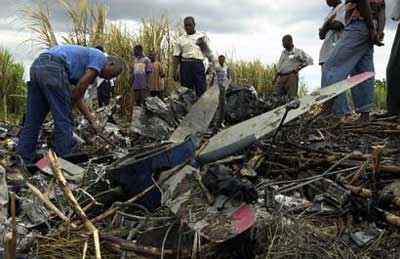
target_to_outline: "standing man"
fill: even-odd
[[[217,86],[220,88],[219,97],[219,104],[218,109],[216,115],[216,126],[220,127],[224,127],[225,114],[226,98],[226,91],[227,89],[223,86],[224,82],[225,82],[231,78],[231,75],[230,70],[227,64],[226,63],[226,58],[223,54],[218,57],[218,63],[215,68],[216,71],[213,74],[213,76],[211,80],[211,86]]]
[[[313,65],[313,59],[307,53],[300,49],[294,47],[292,35],[285,35],[282,40],[283,46],[285,49],[282,53],[279,61],[277,65],[277,74],[274,80],[275,90],[278,95],[287,95],[291,97],[298,97],[299,71],[308,66]]]
[[[134,90],[134,98],[136,106],[143,106],[145,102],[146,97],[148,96],[149,86],[149,78],[152,71],[151,62],[148,58],[144,56],[143,49],[142,45],[136,45],[134,48],[135,61],[131,71],[131,84]]]
[[[201,97],[206,90],[206,76],[205,67],[203,62],[206,57],[209,58],[211,63],[213,63],[212,57],[212,53],[209,48],[209,39],[204,32],[197,32],[195,28],[195,21],[193,17],[186,17],[184,20],[184,26],[186,33],[177,40],[173,56],[173,66],[174,80],[179,82],[179,77],[182,86],[195,90],[197,96]],[[180,64],[180,75],[178,69]]]
[[[102,78],[98,77],[97,77],[95,81],[95,87],[97,88],[97,92],[98,104],[100,108],[109,105],[109,101],[111,97],[112,89],[114,85],[114,80],[106,80]],[[107,56],[103,47],[99,45],[99,46],[94,47],[97,49],[103,52]]]
[[[230,79],[231,77],[230,69],[229,68],[226,62],[226,58],[224,55],[220,55],[218,58],[218,64],[221,70],[218,74],[216,71],[213,74],[212,81],[211,79],[212,85],[218,85],[219,81],[223,82]],[[221,77],[223,78],[218,78]]]
[[[319,36],[321,40],[324,40],[322,47],[320,51],[320,55],[319,64],[321,65],[322,73],[322,82],[324,82],[325,73],[323,68],[326,61],[328,60],[342,35],[344,30],[345,22],[345,16],[346,12],[344,3],[340,0],[326,0],[327,5],[332,8],[326,18],[322,27],[319,31]],[[327,115],[332,113],[333,109],[337,115],[339,113],[346,114],[350,113],[349,107],[347,101],[347,93],[342,93],[332,101],[325,104],[325,108]]]
[[[155,51],[151,51],[149,57],[152,63],[151,62],[152,68],[152,73],[150,74],[149,83],[150,94],[153,98],[154,97],[156,96],[163,100],[164,96],[164,86],[161,79],[165,78],[165,72],[163,66],[161,62],[157,61],[157,54]]]
[[[391,52],[391,54],[387,69],[387,107],[388,111],[387,116],[400,115],[400,75],[399,71],[400,63],[400,23],[399,23]],[[400,1],[396,0],[392,15],[392,19],[396,21],[400,21]]]
[[[96,82],[97,88],[97,92],[98,102],[99,108],[106,106],[108,106],[110,101],[112,92],[112,88],[114,87],[114,80],[105,80],[101,78],[97,78]]]
[[[373,72],[374,68],[373,57],[374,45],[382,46],[383,44],[385,21],[385,0],[346,0],[346,25],[344,34],[337,44],[334,50],[324,66],[324,72],[325,76],[322,86],[329,86],[345,79],[349,76],[356,75],[365,72]],[[357,112],[360,116],[357,122],[362,123],[369,120],[369,114],[373,108],[374,88],[374,79],[370,79],[352,89],[353,102]],[[342,116],[346,114],[338,113],[334,115]]]
[[[49,111],[51,111],[55,127],[55,150],[58,156],[62,157],[70,154],[73,143],[73,131],[72,106],[76,105],[80,111],[98,133],[101,129],[91,112],[86,105],[83,100],[84,95],[90,84],[99,76],[105,79],[110,79],[116,77],[122,72],[123,66],[121,60],[112,56],[107,57],[100,51],[96,49],[72,45],[61,45],[52,48],[42,53],[33,63],[30,70],[30,83],[28,89],[27,112],[23,130],[20,137],[17,149],[17,153],[21,156],[26,163],[32,163],[39,133],[43,122]],[[71,92],[69,84],[76,85]]]

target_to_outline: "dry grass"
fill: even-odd
[[[23,65],[16,62],[12,57],[11,53],[4,49],[0,48],[0,118],[3,120],[18,119],[16,115],[17,115],[23,111],[25,107],[24,105],[23,98],[26,94],[26,88],[23,79],[24,69]]]
[[[153,51],[157,52],[160,60],[162,60],[166,68],[166,74],[168,75],[165,80],[165,84],[167,92],[171,92],[173,89],[174,83],[172,79],[172,59],[174,48],[173,44],[176,33],[171,27],[169,18],[163,15],[157,19],[149,20],[142,20],[142,27],[137,37],[138,43],[142,45],[148,53],[149,51]]]
[[[276,73],[276,69],[274,65],[267,65],[263,64],[260,60],[248,61],[243,61],[230,58],[229,62],[233,76],[234,81],[243,84],[251,85],[255,87],[259,93],[271,93],[273,90],[273,81]]]
[[[89,240],[88,244],[88,248],[86,258],[90,259],[95,258],[94,243],[93,245],[92,238],[88,238],[83,235],[79,235],[79,233],[70,233],[65,236],[61,235],[37,236],[35,244],[33,248],[33,255],[45,259],[62,259],[83,258],[83,253],[85,241]],[[121,258],[121,255],[112,252],[102,247],[102,259],[117,259]]]
[[[56,39],[55,33],[50,20],[50,13],[48,5],[46,1],[38,0],[36,2],[37,8],[35,9],[31,7],[26,7],[23,11],[22,9],[22,14],[26,22],[27,28],[33,32],[36,36],[33,42],[41,48],[50,48],[58,44],[57,37]]]
[[[294,216],[281,211],[277,211],[272,215],[263,220],[258,220],[258,241],[263,245],[264,252],[258,255],[256,259],[318,259],[322,258],[327,259],[340,259],[377,258],[390,258],[390,246],[387,242],[394,239],[383,233],[369,246],[354,252],[346,240],[346,236],[350,230],[352,231],[351,227],[345,226],[341,219],[333,218],[328,218],[321,216]]]
[[[90,5],[88,0],[76,0],[71,3],[71,1],[59,0],[60,3],[65,11],[67,16],[71,22],[72,27],[71,31],[68,35],[63,37],[63,42],[67,44],[71,44],[87,46],[92,46],[101,45],[104,41],[103,37],[104,37],[106,30],[106,22],[107,12],[105,6],[100,2],[94,5]]]

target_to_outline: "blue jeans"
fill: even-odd
[[[66,69],[60,60],[53,59],[48,55],[41,55],[34,62],[30,70],[30,82],[28,89],[27,112],[23,130],[22,130],[17,148],[17,153],[23,158],[26,163],[32,163],[37,143],[39,132],[47,114],[51,111],[54,122],[55,130],[55,151],[57,155],[62,157],[71,153],[73,141],[73,123],[72,116],[71,93],[69,87],[69,83]]]
[[[340,117],[341,117],[352,112],[349,105],[347,92],[343,92],[345,93],[340,94],[335,98],[333,100],[332,113]],[[321,82],[322,88],[328,86],[330,85],[326,83],[326,75],[325,64],[322,64],[322,84]],[[325,103],[323,108],[327,108],[328,104],[326,103]]]
[[[374,72],[373,53],[374,52],[373,45],[370,39],[368,25],[363,21],[354,21],[347,26],[341,38],[338,42],[329,59],[323,66],[322,87],[325,87],[346,79],[350,76],[356,75],[365,72]],[[372,78],[352,88],[352,95],[355,108],[357,113],[369,112],[373,109],[374,89],[374,78]],[[346,92],[334,99],[333,111],[337,116],[342,116],[350,112],[350,108]]]

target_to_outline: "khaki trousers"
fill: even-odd
[[[277,82],[275,86],[275,92],[279,95],[287,95],[290,97],[298,97],[299,77],[298,73],[290,73],[292,74],[278,76]]]

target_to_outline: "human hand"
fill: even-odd
[[[201,37],[197,39],[196,44],[199,46],[203,46],[206,44],[206,40],[205,37]]]
[[[378,32],[378,35],[379,41],[383,42],[385,35],[383,31],[382,32]]]
[[[303,66],[301,66],[297,67],[294,71],[295,73],[299,73],[303,68]]]
[[[370,32],[370,37],[373,44],[379,47],[383,46],[385,44],[382,41],[384,36],[383,32],[378,34],[376,30],[375,29],[371,29]]]
[[[203,52],[205,56],[209,58],[209,56],[211,53],[211,51],[209,47],[207,42],[206,37],[203,37],[199,38],[196,42],[196,43],[200,48],[202,52]]]
[[[276,74],[274,78],[272,83],[273,85],[274,86],[275,86],[279,77],[279,74]]]
[[[92,130],[93,130],[96,135],[100,135],[104,129],[104,127],[97,121],[92,121],[90,125]]]
[[[328,20],[327,22],[330,23],[334,21],[336,17],[336,14],[333,14]]]
[[[321,28],[319,30],[319,36],[320,40],[324,40],[326,36],[326,32]]]
[[[206,72],[206,74],[211,75],[212,75],[216,72],[218,72],[216,68],[216,65],[212,63],[211,62]]]

